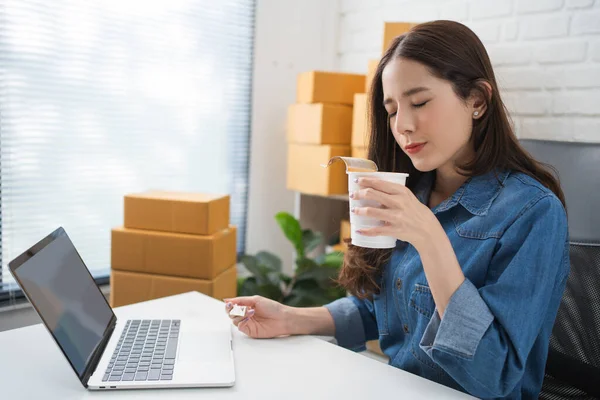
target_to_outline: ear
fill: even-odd
[[[471,113],[474,119],[480,119],[487,110],[487,105],[489,101],[491,101],[493,88],[486,80],[481,80],[476,83],[476,88],[472,92],[469,101],[469,105]]]

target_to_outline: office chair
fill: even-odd
[[[521,140],[521,144],[536,159],[552,166],[558,174],[566,200],[569,224],[571,268],[566,287],[553,329],[551,337],[543,387],[539,398],[545,400],[580,399],[589,399],[600,398],[600,144]]]

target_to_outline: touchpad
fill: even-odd
[[[231,344],[229,335],[223,332],[192,332],[181,335],[179,341],[178,362],[206,362],[208,363],[221,362],[228,359]]]

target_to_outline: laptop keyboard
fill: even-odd
[[[147,381],[172,380],[180,327],[180,320],[128,320],[103,377],[102,381]]]

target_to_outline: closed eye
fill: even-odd
[[[428,101],[425,101],[425,102],[417,104],[413,104],[411,105],[415,108],[419,108],[422,107],[428,103]]]

